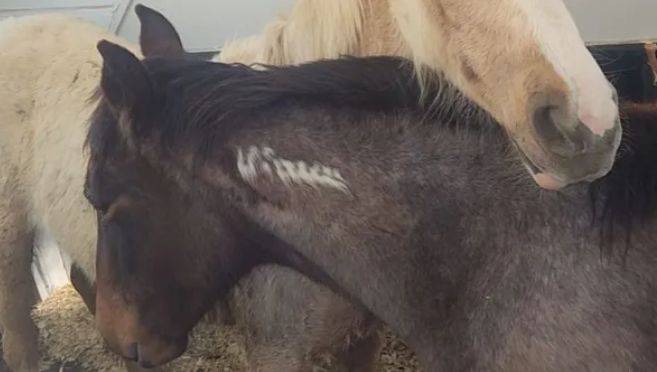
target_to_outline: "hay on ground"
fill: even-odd
[[[35,309],[32,315],[40,331],[41,350],[46,371],[61,371],[82,372],[125,372],[123,362],[116,356],[104,348],[102,340],[94,328],[93,318],[70,283],[52,294]],[[162,372],[235,372],[246,371],[246,361],[240,336],[230,327],[204,321],[195,328],[187,353],[176,360],[162,367]],[[413,355],[400,340],[386,332],[385,345],[380,356],[381,372],[411,372],[420,371]]]

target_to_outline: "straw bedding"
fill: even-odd
[[[92,316],[88,312],[81,299],[69,284],[50,296],[33,311],[33,316],[41,334],[41,345],[45,371],[51,372],[89,372],[93,371],[114,372],[126,372],[119,358],[104,349],[102,341],[94,329]],[[188,351],[178,359],[163,367],[162,372],[197,372],[214,371],[238,372],[245,371],[245,356],[241,346],[242,340],[230,327],[211,324],[204,321],[195,329]],[[403,343],[386,331],[386,342],[380,356],[381,372],[409,372],[420,371],[416,364],[414,356]]]

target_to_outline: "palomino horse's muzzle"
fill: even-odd
[[[576,108],[571,105],[563,94],[555,93],[547,94],[538,94],[530,99],[531,127],[536,137],[537,146],[533,148],[522,144],[518,144],[526,159],[528,167],[537,182],[544,188],[557,189],[567,185],[583,181],[590,182],[603,176],[611,170],[622,135],[620,116],[616,114],[611,121],[600,125],[595,118],[586,118],[587,122],[578,116]],[[618,100],[615,89],[612,89],[614,106],[618,108]]]

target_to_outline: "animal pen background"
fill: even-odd
[[[589,47],[597,61],[618,90],[619,96],[636,102],[657,100],[657,90],[654,74],[648,63],[647,55],[641,40],[652,38],[657,40],[657,22],[650,18],[657,14],[657,7],[652,0],[633,0],[631,6],[625,1],[623,8],[634,8],[632,15],[626,12],[620,15],[612,10],[610,16],[600,13],[601,17],[596,22],[595,15],[588,12],[584,20],[582,8],[572,9],[585,40],[597,45]],[[154,7],[170,16],[191,51],[208,59],[220,50],[221,44],[229,39],[255,34],[277,11],[285,11],[294,0],[190,0],[183,2],[175,0],[140,0],[143,4]],[[129,0],[5,0],[0,3],[0,18],[52,11],[72,13],[91,19],[114,32],[132,41],[136,41],[138,30],[132,9],[136,2]],[[44,235],[40,237],[40,252],[33,266],[33,272],[42,298],[67,282],[68,259],[61,256],[56,244]],[[409,360],[410,356],[401,343],[389,342],[382,359],[393,370],[411,370],[411,365],[401,363],[397,359]],[[79,304],[78,308],[66,308],[69,304],[63,304],[47,299],[44,308],[52,309],[63,305],[62,312],[69,312],[68,316],[77,316],[76,311],[87,310]],[[210,333],[197,335],[197,347],[202,348],[204,343],[217,337],[233,337]],[[239,351],[228,350],[235,360],[216,360],[217,366],[239,362]],[[91,326],[88,314],[80,314],[80,329]],[[62,367],[56,364],[51,371],[76,371],[76,367]],[[595,2],[594,10],[609,6],[592,1],[578,1],[578,5]],[[4,372],[6,368],[0,359],[0,372]],[[216,354],[223,354],[227,350],[217,350]]]

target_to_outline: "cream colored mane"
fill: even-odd
[[[389,12],[388,0],[333,0],[329,1],[299,0],[287,16],[279,15],[266,25],[261,35],[228,42],[212,60],[220,62],[261,63],[276,65],[295,64],[325,58],[337,58],[341,55],[363,56],[370,55],[406,55],[411,53],[404,48],[403,39],[399,33]]]

